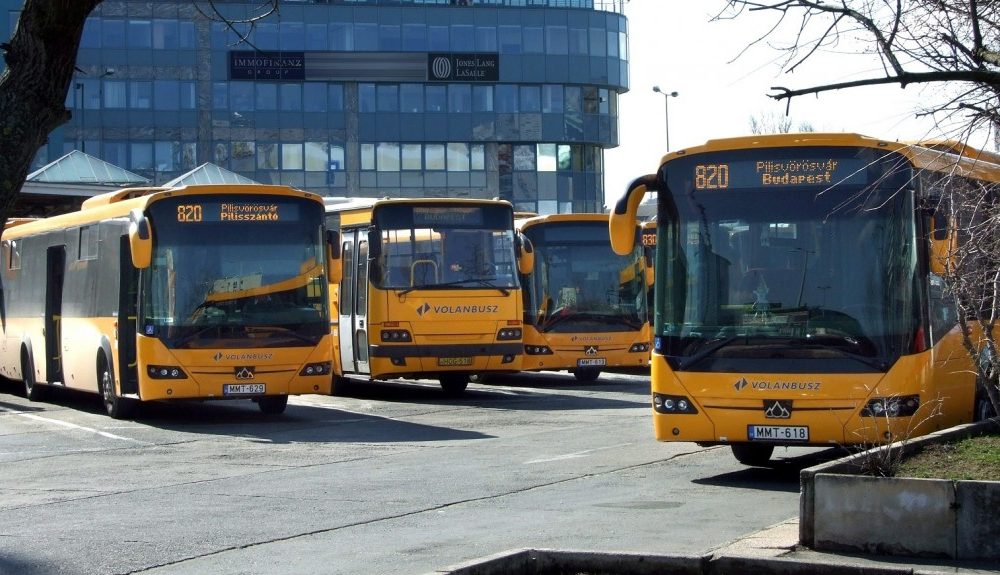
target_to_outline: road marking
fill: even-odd
[[[526,461],[525,465],[530,464],[551,462],[584,457],[588,456],[593,453],[604,450],[612,449],[616,449],[632,445],[632,443],[625,443],[621,444],[587,450],[560,455],[548,458],[543,458]]]
[[[83,426],[55,419],[48,418],[28,413],[20,412],[12,412],[18,415],[30,419],[42,422],[54,424],[68,428],[91,433],[107,438],[146,444],[149,443],[135,439],[117,435],[96,429]]]

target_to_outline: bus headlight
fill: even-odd
[[[522,336],[522,332],[521,328],[502,328],[497,334],[496,339],[499,341],[520,340]]]
[[[630,347],[629,352],[632,353],[644,353],[649,351],[650,347],[649,343],[635,343]]]
[[[654,409],[657,413],[672,414],[697,414],[698,412],[688,398],[681,396],[666,395],[654,393],[652,399]]]
[[[186,379],[187,375],[183,370],[176,366],[150,365],[147,368],[147,373],[151,379]]]
[[[525,345],[524,347],[526,355],[552,355],[553,351],[548,346],[530,345]]]
[[[407,330],[401,329],[385,329],[380,332],[382,342],[407,342],[412,340],[412,336]]]
[[[300,376],[311,376],[330,375],[332,368],[332,362],[320,362],[314,363],[306,364],[299,373]]]
[[[861,411],[861,416],[866,417],[908,417],[914,415],[919,408],[920,404],[920,399],[919,395],[910,395],[906,396],[901,396],[882,398],[875,398],[870,400]]]

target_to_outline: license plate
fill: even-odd
[[[467,366],[472,365],[473,361],[473,357],[442,357],[438,359],[438,366]]]
[[[782,441],[805,442],[809,441],[809,428],[806,426],[780,426],[758,425],[748,425],[748,439],[752,441]]]
[[[598,366],[602,366],[606,365],[606,358],[585,358],[583,359],[578,359],[577,364],[578,367]]]
[[[266,388],[265,384],[223,384],[223,395],[257,395],[266,393]]]

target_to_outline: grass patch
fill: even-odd
[[[964,480],[1000,481],[1000,435],[993,434],[968,438],[957,442],[927,445],[919,452],[908,456],[904,459],[895,475],[901,477]]]

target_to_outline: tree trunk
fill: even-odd
[[[79,44],[86,18],[102,0],[26,0],[15,31],[8,44],[0,44],[7,66],[0,79],[0,203],[0,214],[5,222],[24,182],[35,154],[46,141],[50,132],[70,118],[71,114],[64,104],[73,75]]]

